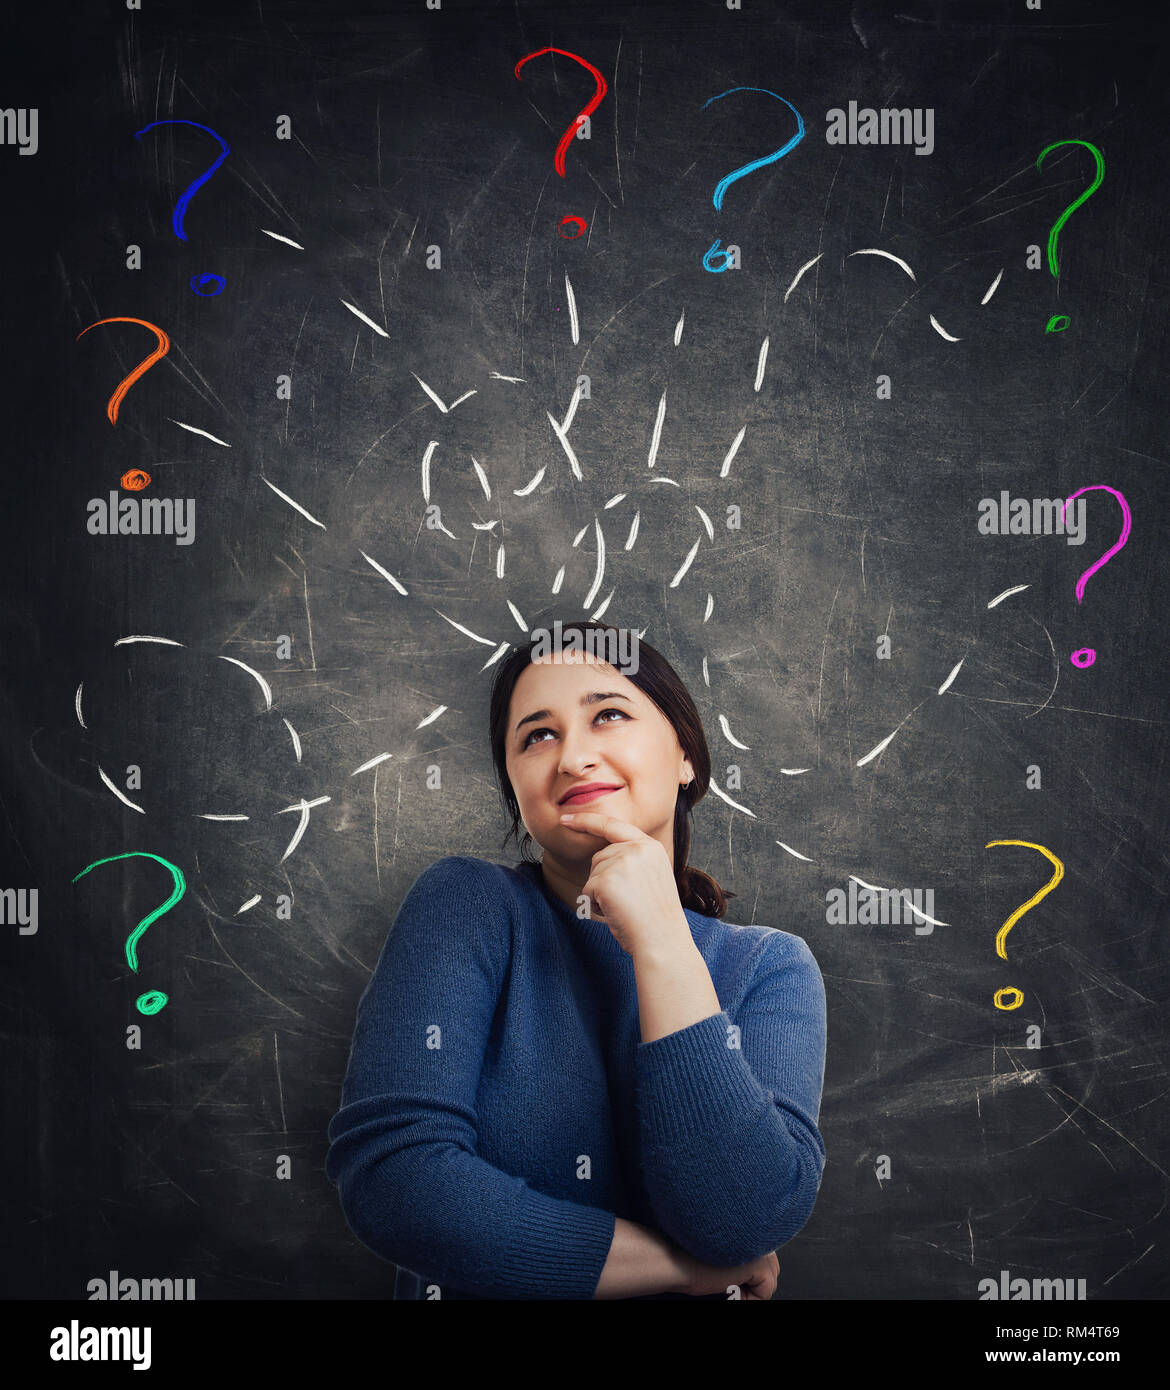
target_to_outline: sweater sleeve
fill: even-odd
[[[801,938],[779,931],[765,941],[753,981],[734,1019],[724,1011],[649,1043],[639,1043],[636,1052],[637,1095],[644,1182],[661,1232],[704,1263],[719,1266],[747,1263],[789,1241],[809,1220],[820,1185],[826,1151],[818,1126],[826,1051],[826,1007],[823,980],[812,952]]]
[[[476,860],[452,855],[427,868],[407,893],[359,1004],[340,1108],[329,1123],[326,1176],[337,1185],[346,1223],[361,1242],[379,1256],[478,1297],[588,1299],[593,1296],[612,1243],[615,1214],[544,1194],[478,1156],[475,1102],[482,1063],[509,959],[509,924],[505,905],[486,889]]]

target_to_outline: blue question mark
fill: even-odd
[[[148,131],[158,126],[169,124],[187,124],[204,131],[213,137],[220,145],[222,152],[218,159],[186,189],[177,202],[173,213],[172,224],[176,236],[183,241],[188,240],[182,225],[188,204],[196,192],[207,182],[230,152],[226,142],[213,130],[197,122],[173,119],[153,122],[134,134],[139,139]],[[192,277],[189,283],[192,291],[203,297],[212,297],[221,293],[226,283],[224,277],[210,272]],[[203,289],[204,284],[215,287]]]

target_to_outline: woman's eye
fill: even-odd
[[[613,708],[601,711],[595,718],[595,723],[606,715],[615,714],[622,720],[628,720],[629,716],[623,710]],[[531,731],[522,742],[522,749],[529,747],[536,735],[552,731],[544,726]],[[607,723],[612,722],[606,719]]]

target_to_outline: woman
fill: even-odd
[[[396,1298],[771,1298],[779,1269],[774,1250],[798,1232],[811,1215],[826,1156],[818,1125],[825,1056],[825,996],[819,968],[803,939],[780,930],[723,923],[726,896],[709,876],[688,865],[689,811],[708,789],[711,762],[699,715],[684,685],[660,653],[640,642],[625,674],[595,654],[619,630],[589,620],[561,627],[550,653],[547,634],[510,654],[497,671],[490,706],[491,749],[505,807],[544,854],[511,867],[468,856],[447,856],[425,870],[407,893],[359,1007],[340,1109],[330,1122],[326,1167],[352,1232],[372,1251],[401,1266]]]

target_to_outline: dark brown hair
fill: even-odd
[[[724,890],[710,875],[687,864],[691,835],[692,808],[704,797],[710,783],[710,755],[699,713],[686,687],[666,659],[644,640],[637,640],[637,671],[623,674],[656,705],[671,724],[695,774],[688,787],[678,787],[673,824],[673,852],[675,880],[683,907],[714,918],[722,917],[734,893]],[[489,721],[492,755],[503,806],[513,822],[502,843],[517,835],[521,822],[519,806],[506,769],[507,722],[512,693],[521,674],[531,663],[539,641],[542,656],[559,630],[551,622],[539,631],[545,637],[531,636],[528,644],[510,653],[498,667],[491,692]],[[571,620],[560,623],[561,649],[570,633],[585,651],[595,649],[584,636],[585,630],[614,634],[615,651],[618,629],[597,620]],[[537,864],[525,852],[533,841],[526,830],[520,843],[521,859]],[[599,654],[608,648],[608,640],[602,637],[595,647]]]

